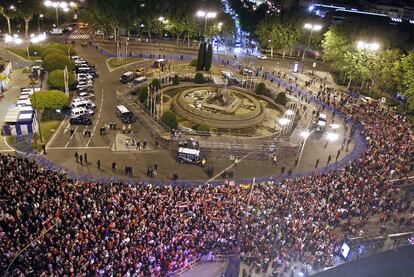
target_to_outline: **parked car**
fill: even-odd
[[[77,117],[71,117],[70,120],[70,124],[75,125],[90,125],[92,124],[92,120],[87,116],[79,116]]]
[[[362,97],[361,100],[362,102],[370,105],[376,104],[378,101],[370,97]]]
[[[261,54],[256,57],[259,59],[266,60],[269,58],[265,55]]]
[[[83,92],[82,92],[78,94],[78,97],[80,97],[84,99],[90,100],[94,100],[95,99],[95,95],[91,93]]]

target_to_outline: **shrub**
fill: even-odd
[[[159,79],[156,78],[151,81],[151,86],[156,87],[154,88],[159,89],[161,87],[161,83]]]
[[[196,72],[194,79],[194,83],[199,84],[205,83],[204,82],[204,77],[202,73],[198,72],[197,74]]]
[[[197,128],[197,131],[202,132],[210,132],[210,127],[208,125],[204,124],[200,124]]]
[[[138,98],[141,103],[143,103],[147,100],[148,96],[148,87],[146,86],[144,86],[140,88],[138,94]]]
[[[177,129],[178,127],[178,123],[177,118],[175,113],[171,111],[167,111],[162,115],[161,120],[163,123],[171,129]]]
[[[57,53],[52,53],[47,56],[44,60],[43,64],[43,68],[49,72],[51,72],[57,69],[64,69],[66,65],[67,66],[69,71],[73,70],[75,66],[73,61],[68,58],[67,56]]]
[[[46,50],[44,49],[53,48],[58,49],[62,51],[67,55],[69,49],[69,54],[72,56],[77,54],[75,49],[72,47],[68,45],[62,43],[50,42],[52,43],[48,43],[42,47],[42,51]]]
[[[40,56],[42,52],[42,49],[40,45],[34,44],[30,44],[28,48],[29,54],[31,56]]]
[[[179,76],[178,75],[174,75],[173,80],[173,85],[179,85]]]
[[[44,49],[41,53],[41,57],[43,61],[49,54],[56,53],[66,56],[67,56],[67,52],[66,54],[63,50],[56,48],[50,47],[52,48],[48,48]]]
[[[201,42],[200,45],[198,53],[197,62],[197,70],[202,70],[204,69],[205,61],[206,46],[205,43]]]
[[[286,93],[284,92],[280,92],[275,98],[274,100],[276,103],[281,105],[284,106],[286,105],[287,101]]]
[[[30,98],[32,104],[35,109],[59,109],[66,105],[68,101],[68,97],[64,92],[56,90],[52,90],[48,91],[38,91],[31,95]]]
[[[58,69],[53,71],[48,75],[48,79],[47,80],[51,88],[63,90],[64,88],[64,70]],[[75,77],[74,73],[70,72],[69,71],[68,78],[68,83],[69,87],[73,86],[75,82]]]
[[[212,59],[213,53],[212,44],[208,44],[207,49],[205,56],[205,61],[204,68],[205,66],[205,71],[209,71],[211,67],[212,63]]]
[[[266,85],[262,82],[258,84],[255,89],[255,93],[259,95],[266,95],[267,91]]]
[[[190,66],[196,67],[198,62],[198,59],[196,58],[194,59],[192,59],[190,63]]]

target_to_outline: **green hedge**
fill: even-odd
[[[58,69],[53,71],[48,75],[48,79],[47,80],[51,88],[56,89],[64,90],[64,70]],[[68,78],[69,76],[68,81],[69,87],[73,86],[75,82],[75,77],[74,73],[70,72],[69,71]]]
[[[49,72],[51,72],[57,69],[64,69],[66,65],[67,66],[69,71],[73,70],[75,66],[74,62],[68,57],[64,55],[57,53],[52,53],[48,55],[44,58],[43,64],[43,68]]]
[[[30,98],[32,104],[35,109],[58,109],[63,107],[67,104],[68,100],[68,97],[64,92],[56,90],[51,90],[49,91],[38,91],[31,95]]]
[[[178,123],[177,118],[175,113],[171,111],[167,111],[162,115],[161,120],[163,123],[171,129],[177,129],[178,127]]]
[[[66,56],[67,56],[67,52],[66,54],[63,50],[56,48],[51,47],[49,48],[43,49],[41,53],[41,57],[43,61],[48,55],[56,53],[59,54]]]
[[[193,83],[200,84],[201,84],[205,82],[204,77],[202,73],[198,72],[199,73],[196,73],[193,81],[195,82]]]
[[[284,106],[286,105],[287,101],[286,93],[284,92],[280,92],[275,98],[274,100],[276,103],[281,105]]]

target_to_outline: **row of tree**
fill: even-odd
[[[0,13],[6,20],[8,28],[8,33],[11,34],[11,20],[15,18],[19,18],[25,21],[25,36],[28,37],[29,29],[29,24],[32,20],[35,15],[40,13],[41,7],[41,1],[37,0],[26,0],[22,1],[6,0],[2,0],[0,3]]]
[[[347,84],[348,88],[352,87],[359,91],[377,91],[381,95],[388,95],[392,96],[398,92],[408,98],[408,106],[410,110],[414,110],[414,50],[405,50],[403,46],[397,48],[393,47],[394,41],[392,41],[393,34],[385,33],[379,37],[374,33],[369,34],[362,34],[361,30],[351,30],[348,26],[342,25],[332,25],[324,35],[321,44],[323,51],[325,60],[331,62],[331,66],[338,80]],[[361,49],[356,45],[361,39],[369,43],[377,42],[380,46],[378,50]],[[405,39],[402,37],[400,41]]]
[[[217,0],[208,1],[208,5],[204,2],[200,0],[196,1],[177,0],[91,0],[81,15],[82,19],[90,23],[96,28],[111,30],[116,39],[121,33],[128,34],[132,32],[148,34],[151,38],[154,34],[161,37],[166,31],[177,39],[177,44],[180,39],[191,41],[190,39],[198,36],[203,30],[204,19],[196,17],[197,10],[202,9],[215,11],[218,13],[217,18],[209,21],[209,27],[207,31],[209,34],[226,33],[232,33],[234,29],[234,23],[231,17],[223,12],[221,1]]]

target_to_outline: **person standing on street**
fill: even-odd
[[[79,155],[79,160],[81,165],[83,165],[83,155]]]
[[[97,162],[98,171],[99,170],[101,170],[101,163],[99,159]]]
[[[114,172],[115,173],[117,168],[117,164],[114,160],[112,163],[112,172]]]
[[[76,151],[74,155],[75,157],[76,163],[78,163],[78,158],[79,156],[77,152]]]
[[[84,157],[85,164],[88,164],[87,157],[87,152],[86,154],[85,152]]]

